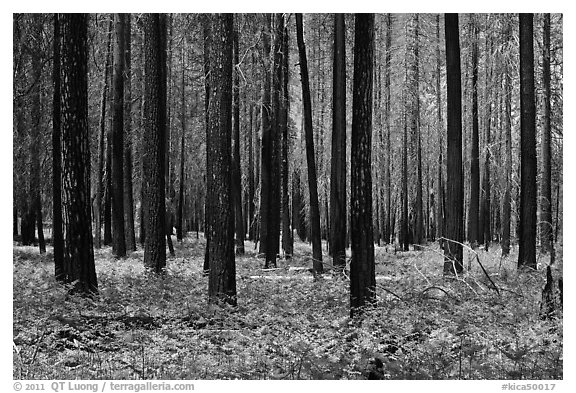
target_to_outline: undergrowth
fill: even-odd
[[[365,379],[371,369],[381,379],[561,379],[563,362],[562,310],[554,321],[539,319],[540,295],[545,282],[545,269],[521,272],[516,269],[516,253],[502,260],[498,247],[488,252],[479,250],[479,259],[498,288],[498,294],[470,252],[465,251],[465,273],[456,279],[442,276],[442,258],[437,245],[430,245],[424,251],[394,252],[376,246],[377,304],[365,313],[362,322],[349,320],[349,281],[345,274],[329,272],[316,279],[309,273],[311,249],[306,243],[296,243],[294,257],[289,260],[279,259],[279,269],[265,271],[250,242],[246,242],[246,255],[236,257],[238,306],[234,308],[207,305],[207,278],[202,272],[204,241],[191,236],[182,243],[175,242],[176,257],[169,258],[165,277],[157,277],[146,272],[142,264],[143,255],[141,250],[122,260],[114,260],[108,247],[95,253],[100,295],[95,299],[71,296],[53,279],[52,254],[39,255],[36,248],[13,245],[13,377],[17,379]],[[561,276],[562,254],[560,249],[555,266],[555,277]],[[540,263],[545,266],[548,258],[540,256]],[[374,360],[383,362],[375,370]]]

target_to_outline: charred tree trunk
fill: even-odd
[[[303,33],[302,14],[297,13],[296,17],[297,37],[299,53],[304,113],[304,127],[306,142],[306,152],[308,171],[308,177],[310,197],[310,212],[311,234],[313,253],[313,268],[315,273],[320,273],[323,271],[320,227],[320,216],[318,200],[317,178],[315,161],[314,144],[314,138],[312,120],[312,113],[310,91],[308,69]]]
[[[209,256],[210,269],[208,290],[209,302],[224,302],[236,306],[236,293],[234,243],[234,222],[232,192],[231,132],[232,80],[232,52],[233,18],[232,14],[216,14],[211,16],[211,27],[213,36],[219,38],[211,40],[210,57],[211,72],[209,77],[210,81],[211,95],[208,112],[207,143],[207,168],[210,167],[211,176],[207,178],[207,211],[210,216]]]
[[[533,31],[533,14],[520,14],[520,99],[521,115],[520,119],[521,135],[521,167],[520,202],[519,245],[518,267],[525,266],[536,269],[536,212],[537,208],[536,175],[537,171],[536,152],[536,131],[535,122],[536,118],[535,101],[534,74]]]
[[[181,64],[182,68],[181,83],[181,107],[182,105],[181,118],[182,131],[181,138],[180,161],[179,190],[178,207],[176,230],[177,240],[182,242],[184,233],[183,223],[184,219],[184,189],[185,175],[184,171],[185,165],[185,144],[186,122],[186,94],[185,89],[186,85],[185,80],[185,54],[186,40],[182,39],[181,56]]]
[[[461,102],[461,78],[459,32],[458,23],[458,14],[445,14],[446,65],[447,83],[447,181],[446,204],[451,207],[445,211],[446,217],[446,233],[447,243],[444,249],[445,253],[444,274],[452,274],[461,273],[463,269],[463,253],[461,244],[463,240],[463,195],[462,150],[462,125]]]
[[[436,65],[436,98],[437,120],[438,142],[438,168],[436,190],[436,210],[435,214],[436,222],[436,235],[438,239],[442,239],[444,235],[444,195],[443,172],[443,136],[444,132],[442,114],[442,107],[441,76],[440,26],[440,17],[439,13],[436,17],[436,36],[437,40],[436,53],[437,60]],[[440,242],[441,246],[444,244],[442,240]]]
[[[144,255],[144,266],[156,273],[163,273],[166,263],[165,235],[166,231],[165,216],[165,175],[164,168],[165,162],[164,155],[166,151],[165,146],[165,102],[162,98],[162,54],[161,24],[159,14],[146,14],[143,19],[145,47],[145,73],[144,110],[143,159],[143,197],[145,234]]]
[[[334,266],[343,268],[346,264],[346,222],[347,216],[346,203],[346,74],[345,25],[344,14],[337,13],[334,17],[334,48],[333,71],[333,94],[332,127],[332,147],[330,191],[331,243],[331,249]]]
[[[132,177],[133,173],[133,162],[132,147],[133,143],[132,122],[132,88],[131,79],[132,75],[131,62],[131,15],[126,13],[125,20],[124,36],[125,40],[124,54],[125,58],[124,67],[125,70],[124,75],[125,80],[124,83],[124,166],[123,170],[124,182],[124,213],[125,241],[127,251],[136,251],[136,246],[134,222],[134,202]]]
[[[511,135],[512,127],[512,97],[511,66],[509,60],[506,60],[505,66],[504,85],[505,107],[504,112],[505,156],[504,173],[505,179],[505,186],[503,199],[502,216],[502,236],[501,241],[502,255],[505,256],[509,254],[510,250],[511,205],[511,191],[512,183],[511,179],[512,171],[512,139]],[[505,38],[509,46],[512,38],[512,27],[510,22],[506,27]]]
[[[53,26],[54,30],[53,45],[53,101],[52,122],[53,126],[52,139],[52,149],[53,153],[52,164],[53,221],[52,235],[53,249],[55,268],[55,278],[59,281],[64,281],[65,277],[64,272],[64,266],[62,216],[62,170],[61,137],[61,101],[60,93],[61,85],[60,64],[61,60],[60,55],[60,48],[61,44],[59,15],[56,13],[53,17]],[[17,222],[17,215],[14,222]]]
[[[61,78],[62,82],[60,91],[61,103],[62,181],[62,194],[64,241],[64,272],[65,282],[72,284],[72,291],[83,294],[96,294],[98,289],[94,260],[91,225],[90,190],[90,159],[88,117],[88,16],[84,14],[63,14],[59,16],[62,41],[61,62]]]
[[[123,173],[124,133],[124,63],[125,58],[124,14],[114,14],[115,24],[114,64],[113,79],[113,100],[114,104],[113,109],[112,146],[112,213],[113,225],[112,238],[113,236],[112,249],[113,255],[117,258],[121,258],[126,256],[125,232],[124,227],[124,177]]]
[[[270,93],[271,87],[270,46],[270,34],[271,14],[266,14],[264,20],[264,26],[262,31],[263,55],[262,53],[264,78],[262,99],[261,118],[262,136],[261,145],[261,163],[260,179],[261,185],[259,231],[259,239],[260,241],[259,254],[266,254],[266,250],[268,235],[268,216],[270,215],[271,203],[270,199],[271,185],[270,151],[271,118],[271,97]]]
[[[285,23],[283,29],[281,78],[282,86],[282,96],[280,99],[280,117],[279,121],[281,137],[281,168],[282,206],[281,210],[282,214],[282,245],[286,259],[291,258],[293,251],[293,236],[290,217],[289,180],[289,146],[288,125],[289,103],[289,71],[288,60],[289,49],[288,42],[288,29]]]
[[[355,317],[362,312],[362,308],[376,301],[376,290],[372,211],[372,184],[371,163],[372,115],[373,58],[374,50],[374,14],[356,14],[355,21],[354,66],[352,119],[351,162],[351,237],[352,259],[350,269],[350,297],[351,317]]]

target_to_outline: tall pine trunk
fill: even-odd
[[[334,47],[333,70],[333,98],[332,121],[332,147],[330,193],[331,243],[331,249],[334,267],[344,267],[346,263],[346,253],[345,249],[346,237],[346,222],[347,218],[346,205],[346,172],[347,168],[346,161],[346,62],[345,39],[345,21],[344,14],[339,13],[334,15]]]
[[[156,14],[145,14],[143,18],[144,32],[145,63],[144,120],[143,149],[143,202],[145,234],[144,251],[144,266],[157,274],[164,271],[166,263],[165,235],[166,231],[165,218],[165,175],[164,168],[165,162],[164,155],[166,150],[164,145],[166,141],[164,134],[165,130],[165,116],[166,110],[162,95],[162,46],[160,16]]]
[[[61,64],[61,119],[62,163],[62,193],[64,241],[64,273],[66,282],[72,284],[72,291],[83,294],[93,294],[98,292],[97,278],[95,269],[91,225],[90,190],[90,158],[88,118],[88,14],[61,14],[60,19],[60,30],[62,39]]]
[[[280,117],[279,122],[281,137],[281,181],[282,205],[281,209],[282,219],[282,245],[284,252],[286,258],[291,258],[293,251],[293,237],[290,216],[289,181],[289,152],[290,142],[288,132],[289,94],[289,72],[288,56],[289,52],[288,39],[288,28],[284,22],[283,30],[282,53],[281,78],[282,86],[281,90],[282,96],[280,99]]]
[[[52,150],[53,154],[52,161],[53,224],[52,233],[53,250],[55,267],[55,278],[59,281],[64,281],[64,266],[62,216],[62,197],[61,199],[62,185],[61,125],[60,94],[61,82],[60,69],[60,45],[61,47],[59,15],[56,12],[53,17],[53,27],[54,31],[53,44],[53,100],[52,123],[53,127],[52,138]]]
[[[298,44],[303,99],[304,121],[304,128],[306,144],[306,153],[308,172],[310,215],[311,235],[313,254],[313,268],[315,273],[320,273],[323,271],[320,227],[320,216],[318,198],[317,178],[316,169],[314,147],[314,139],[312,117],[312,112],[310,90],[308,68],[303,32],[302,14],[296,13],[297,40]]]
[[[462,163],[462,127],[460,47],[459,38],[458,14],[445,14],[446,67],[447,81],[447,164],[446,205],[451,208],[445,210],[446,218],[446,233],[447,243],[444,249],[445,253],[444,274],[452,274],[461,273],[463,269],[463,252],[461,244],[463,240],[463,201],[464,197]]]
[[[525,266],[536,269],[536,213],[537,207],[536,176],[537,172],[536,151],[536,129],[535,122],[536,118],[535,101],[534,72],[533,31],[533,14],[520,14],[520,96],[521,160],[520,203],[519,246],[518,267]]]
[[[134,220],[134,202],[132,177],[133,173],[133,160],[132,147],[133,143],[132,120],[132,85],[131,80],[132,76],[131,61],[131,14],[126,14],[124,35],[125,41],[124,53],[125,59],[124,70],[125,68],[124,77],[125,78],[124,85],[124,167],[123,171],[124,181],[124,215],[125,237],[126,247],[127,251],[136,251],[136,246]]]
[[[112,238],[112,251],[115,257],[119,258],[126,256],[126,250],[124,224],[124,177],[123,173],[124,143],[124,66],[125,54],[124,19],[126,14],[114,14],[115,24],[114,64],[113,79],[113,102],[112,153],[112,217],[113,223]]]
[[[355,14],[354,66],[352,117],[351,162],[351,241],[352,257],[350,269],[350,297],[351,317],[357,316],[362,312],[362,308],[376,301],[376,289],[373,232],[372,209],[372,176],[371,172],[372,112],[373,65],[374,47],[374,14]]]
[[[232,168],[231,140],[232,126],[231,122],[232,100],[232,52],[233,18],[232,14],[216,14],[211,16],[213,36],[219,38],[211,40],[210,59],[211,70],[210,75],[211,98],[209,102],[207,135],[206,136],[207,167],[212,175],[207,180],[207,212],[210,217],[209,256],[210,269],[208,289],[209,303],[224,302],[229,304],[236,305],[236,287],[234,245],[234,222],[231,172]]]

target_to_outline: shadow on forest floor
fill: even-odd
[[[478,251],[480,260],[501,292],[495,291],[471,254],[465,254],[465,272],[458,279],[442,277],[442,257],[436,244],[429,244],[424,251],[389,252],[383,247],[376,247],[377,303],[373,309],[367,310],[361,324],[349,319],[349,281],[345,275],[329,271],[316,281],[309,272],[311,251],[309,244],[296,242],[294,258],[287,260],[280,259],[276,270],[264,270],[252,243],[246,241],[246,254],[237,258],[238,308],[216,307],[207,305],[207,277],[202,274],[205,241],[191,233],[182,243],[175,241],[176,256],[168,258],[167,273],[163,279],[147,274],[142,265],[143,253],[140,249],[123,260],[114,260],[109,246],[95,252],[100,295],[96,300],[69,296],[54,280],[51,250],[41,256],[34,247],[13,246],[13,378],[21,379],[363,379],[367,377],[382,379],[562,379],[563,361],[562,310],[555,321],[539,320],[539,305],[545,280],[545,269],[531,272],[516,270],[516,248],[509,258],[501,259],[497,245],[490,252]],[[562,253],[560,249],[554,273],[556,278],[562,274]],[[539,263],[545,267],[548,258],[540,255]]]

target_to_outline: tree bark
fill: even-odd
[[[333,96],[332,125],[331,178],[330,185],[331,249],[334,266],[343,268],[346,264],[346,252],[345,248],[346,238],[346,221],[347,217],[346,206],[346,172],[347,168],[346,161],[346,73],[345,26],[344,14],[338,13],[334,15],[334,42],[333,75]]]
[[[41,136],[40,132],[41,124],[41,88],[42,66],[40,57],[42,53],[42,16],[39,14],[33,14],[32,29],[33,39],[31,59],[32,67],[32,79],[34,84],[31,91],[31,107],[30,111],[31,121],[31,127],[29,144],[30,164],[29,191],[28,216],[30,220],[30,231],[32,240],[34,241],[34,226],[37,227],[39,249],[40,253],[45,253],[46,249],[43,232],[41,201],[40,172],[40,152]]]
[[[462,243],[463,239],[463,184],[462,161],[462,125],[461,102],[461,77],[458,14],[445,14],[446,67],[447,81],[447,179],[446,204],[451,207],[445,211],[446,217],[446,233],[447,243],[444,249],[445,256],[444,269],[444,274],[452,274],[461,273],[463,269]]]
[[[112,249],[113,255],[117,258],[121,258],[126,256],[126,250],[124,220],[124,176],[123,172],[124,166],[123,158],[124,152],[124,75],[125,45],[124,29],[125,27],[125,14],[114,14],[115,24],[114,64],[113,81],[113,100],[114,104],[113,109],[112,150],[112,215],[113,223],[112,238],[113,236]]]
[[[438,142],[438,168],[436,190],[436,235],[438,239],[443,239],[444,233],[444,194],[443,173],[444,169],[443,162],[443,151],[444,147],[443,138],[444,131],[442,115],[442,109],[441,74],[441,63],[440,40],[440,14],[437,14],[436,19],[436,36],[437,40],[436,53],[437,60],[436,65],[436,98],[437,120]],[[443,244],[442,240],[440,242],[441,248]]]
[[[288,28],[284,22],[283,31],[283,37],[281,50],[282,54],[281,75],[281,87],[282,97],[280,97],[280,107],[279,130],[281,134],[281,185],[282,205],[281,209],[282,219],[282,245],[284,252],[285,258],[290,259],[293,253],[293,236],[290,217],[289,180],[289,153],[290,141],[288,133],[289,103],[289,72],[288,57],[289,53],[288,38]]]
[[[94,260],[91,225],[90,190],[90,157],[88,119],[88,18],[87,14],[63,14],[59,16],[62,41],[61,64],[61,78],[62,82],[60,91],[61,101],[62,181],[62,194],[64,241],[64,268],[65,282],[72,284],[72,291],[84,294],[97,294],[98,288]]]
[[[262,30],[263,70],[264,77],[261,113],[261,125],[262,131],[260,169],[260,179],[261,185],[259,231],[259,239],[260,241],[259,254],[266,254],[266,250],[268,235],[268,217],[270,213],[271,205],[270,197],[271,179],[271,169],[269,166],[269,159],[271,124],[271,97],[270,92],[271,88],[270,45],[270,34],[271,14],[266,14],[264,18],[264,25]]]
[[[311,235],[313,254],[313,268],[315,273],[320,273],[323,271],[321,242],[320,233],[320,216],[318,200],[317,178],[315,161],[314,146],[314,140],[310,91],[308,69],[303,33],[302,14],[298,13],[296,15],[297,38],[299,54],[304,112],[304,128],[306,143],[306,154],[308,170],[308,178],[310,198],[310,213]]]
[[[352,118],[351,163],[351,239],[352,259],[350,269],[350,297],[351,317],[356,317],[362,312],[362,308],[376,301],[376,289],[373,232],[372,209],[372,189],[371,158],[373,61],[374,47],[374,14],[356,14],[355,19],[354,64]]]
[[[105,127],[106,111],[108,87],[108,79],[110,63],[112,29],[113,23],[111,18],[109,24],[109,25],[105,65],[104,70],[104,79],[102,91],[99,128],[98,151],[98,164],[96,178],[95,205],[94,209],[95,221],[95,246],[98,250],[102,245],[102,239],[101,226],[102,213],[103,181],[103,175],[105,156],[104,157],[105,135]]]
[[[235,229],[235,234],[236,254],[244,255],[244,240],[245,236],[244,227],[242,203],[241,165],[240,160],[240,97],[239,93],[240,87],[240,82],[239,69],[235,69],[233,73],[232,111],[233,119],[233,135],[232,158],[232,183]],[[239,68],[239,40],[237,27],[233,32],[233,61],[235,66]]]
[[[60,48],[61,44],[59,15],[56,12],[53,17],[53,27],[54,31],[53,44],[53,73],[52,77],[53,85],[53,100],[52,123],[53,127],[52,136],[52,153],[53,151],[52,166],[53,222],[52,235],[53,249],[55,268],[55,278],[59,281],[64,281],[64,266],[62,209],[62,168],[61,137],[61,124],[60,93],[61,85],[60,64],[61,60],[60,55]]]
[[[536,212],[537,208],[536,175],[537,171],[536,152],[536,133],[535,120],[536,116],[535,103],[534,71],[533,34],[533,14],[520,14],[520,99],[521,115],[520,119],[521,137],[521,158],[520,205],[519,246],[518,267],[525,266],[536,269]]]
[[[176,230],[177,240],[182,242],[184,233],[183,227],[184,203],[184,190],[185,174],[184,170],[185,164],[185,144],[186,122],[186,94],[185,89],[186,85],[185,80],[185,53],[186,41],[185,37],[182,41],[181,54],[182,71],[181,78],[181,105],[182,109],[181,114],[181,123],[182,127],[180,157],[180,172],[178,206],[178,210]]]
[[[207,196],[219,195],[217,198],[207,197],[207,210],[210,216],[209,257],[210,270],[208,291],[209,301],[213,303],[224,302],[236,306],[236,291],[234,245],[234,222],[232,192],[231,132],[232,80],[232,50],[233,20],[232,14],[216,14],[211,16],[213,36],[219,38],[211,40],[210,57],[211,72],[209,77],[211,90],[211,97],[209,102],[207,136],[207,165],[210,169],[211,176],[207,178]]]
[[[127,251],[136,251],[136,245],[134,223],[134,208],[133,185],[132,179],[133,173],[133,162],[132,147],[133,143],[132,120],[132,86],[131,79],[132,75],[131,62],[131,14],[125,14],[125,27],[124,36],[125,42],[124,53],[125,59],[124,70],[124,135],[124,166],[123,170],[124,182],[124,210],[125,242]]]
[[[164,135],[165,129],[165,102],[162,98],[161,85],[163,81],[162,74],[162,47],[160,18],[159,14],[147,14],[143,17],[145,48],[145,78],[144,107],[143,162],[143,197],[145,234],[144,255],[144,266],[156,273],[163,273],[166,263],[165,235],[166,231],[165,218],[165,175],[164,168],[165,162],[164,155],[166,151],[165,146],[166,139]]]

